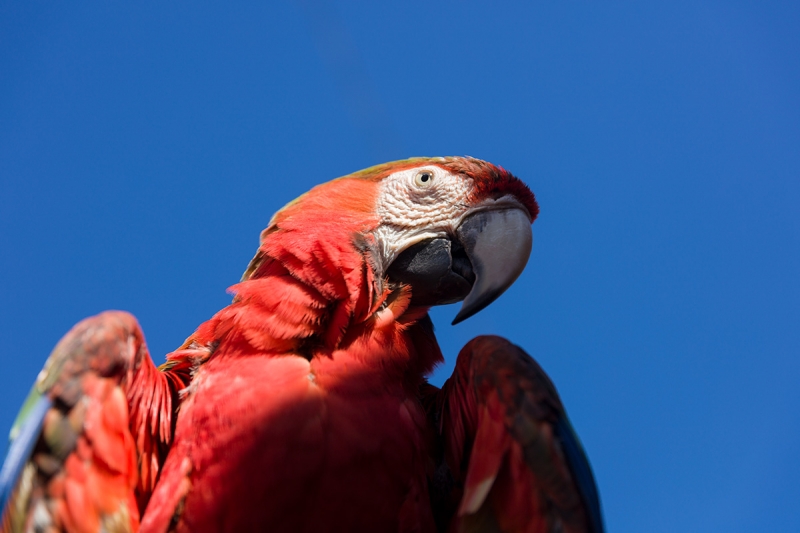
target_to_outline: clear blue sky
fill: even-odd
[[[530,265],[515,286],[489,309],[453,328],[454,306],[433,312],[447,362],[433,377],[438,384],[448,375],[459,347],[478,332],[503,334],[535,356],[554,379],[594,466],[610,532],[715,532],[800,531],[800,184],[800,8],[797,2],[520,2],[511,3],[353,2],[224,3],[225,8],[190,2],[117,3],[0,2],[0,332],[3,367],[0,426],[5,431],[54,343],[75,321],[108,308],[128,309],[140,319],[156,362],[230,299],[224,289],[236,282],[256,249],[259,233],[275,210],[313,185],[382,161],[417,155],[472,155],[503,165],[528,182],[541,202]]]

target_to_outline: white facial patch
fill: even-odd
[[[398,254],[410,246],[426,239],[453,235],[464,216],[468,213],[467,196],[473,185],[473,180],[465,176],[451,173],[437,166],[430,165],[404,170],[391,175],[382,180],[376,210],[381,219],[381,223],[375,231],[375,236],[380,248],[379,252],[382,272],[388,267]]]

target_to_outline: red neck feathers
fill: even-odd
[[[261,246],[241,282],[230,289],[236,294],[234,302],[201,326],[190,340],[204,345],[219,346],[212,357],[257,355],[300,355],[310,359],[348,360],[347,364],[416,383],[442,359],[425,309],[409,309],[410,295],[403,289],[390,289],[384,279],[376,279],[372,259],[373,242],[370,232],[380,222],[373,212],[378,186],[372,179],[342,178],[313,189],[281,210],[262,234]]]

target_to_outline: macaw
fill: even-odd
[[[439,390],[425,379],[443,358],[428,313],[430,306],[464,301],[453,323],[467,319],[491,303],[516,280],[528,260],[532,243],[531,225],[539,211],[535,197],[524,183],[501,167],[470,157],[412,158],[375,166],[315,187],[280,210],[261,234],[260,246],[239,283],[232,287],[233,302],[201,325],[159,368],[154,365],[135,317],[113,310],[81,321],[55,346],[12,429],[12,442],[0,476],[1,531],[140,532],[292,531],[507,532],[602,532],[604,527],[592,470],[552,382],[536,362],[520,348],[497,336],[478,336],[459,352],[453,374]]]

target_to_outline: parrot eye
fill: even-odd
[[[414,181],[416,186],[422,188],[427,188],[432,185],[434,176],[432,171],[428,170],[420,170],[415,176]]]

